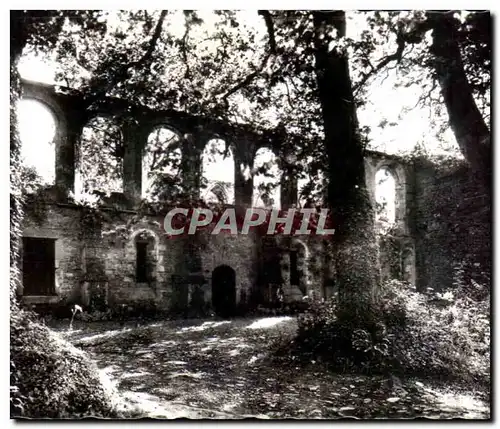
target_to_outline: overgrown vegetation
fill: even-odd
[[[86,354],[73,346],[59,335],[37,321],[32,313],[21,310],[11,313],[10,342],[10,365],[11,417],[44,418],[119,417],[118,404],[118,397],[111,387],[106,387],[107,380],[103,379],[95,365]]]
[[[293,345],[294,351],[306,361],[314,358],[326,361],[335,369],[344,371],[359,370],[369,373],[389,373],[447,378],[459,381],[489,383],[490,347],[490,310],[489,295],[478,301],[463,288],[437,293],[430,291],[424,294],[410,290],[403,282],[391,281],[382,288],[378,310],[379,318],[374,324],[377,328],[372,332],[362,329],[353,330],[337,319],[337,307],[335,301],[313,303],[308,311],[300,316],[298,335]]]

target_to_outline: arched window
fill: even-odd
[[[278,164],[276,155],[269,148],[260,148],[255,155],[253,166],[253,206],[261,208],[272,208],[281,209],[281,191],[280,187],[281,173]]]
[[[21,159],[23,167],[23,171],[27,174],[26,180],[32,182],[33,180],[38,181],[43,185],[50,185],[55,183],[55,148],[54,139],[56,131],[56,122],[53,113],[42,103],[35,100],[20,100],[18,106],[18,119],[21,144]]]
[[[173,195],[179,188],[181,184],[180,165],[182,159],[181,138],[179,134],[166,126],[159,126],[152,131],[148,137],[146,147],[144,148],[142,160],[142,197],[151,200],[157,200],[167,196]]]
[[[202,154],[202,169],[203,177],[201,194],[204,201],[223,204],[234,204],[234,160],[232,152],[228,146],[226,149],[226,143],[220,139],[212,139],[207,144]]]
[[[78,158],[75,181],[75,190],[77,195],[91,194],[95,191],[99,191],[108,195],[112,192],[123,192],[123,162],[124,148],[122,135],[120,127],[114,123],[113,118],[102,116],[97,116],[89,121],[82,131],[78,152]]]
[[[158,260],[157,256],[156,239],[154,234],[146,230],[140,230],[133,238],[135,249],[135,279],[136,283],[152,283],[156,281],[157,267]]]
[[[376,210],[376,220],[377,228],[380,232],[386,230],[394,225],[396,218],[396,181],[394,175],[387,167],[382,167],[377,172],[375,176],[375,188]]]

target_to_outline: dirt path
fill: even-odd
[[[78,326],[68,336],[70,340],[93,355],[101,369],[115,380],[126,399],[138,407],[142,415],[155,418],[344,418],[410,418],[417,417],[440,418],[489,418],[489,406],[470,394],[466,395],[435,388],[415,380],[407,380],[402,383],[389,383],[381,377],[331,374],[314,362],[307,368],[271,365],[268,358],[273,341],[292,336],[296,329],[296,320],[287,316],[255,319],[240,319],[228,321],[204,320],[188,320],[154,323],[143,327],[119,326],[113,323],[96,323]]]

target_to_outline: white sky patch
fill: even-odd
[[[19,72],[22,78],[48,84],[55,84],[56,66],[54,61],[45,58],[40,55],[38,55],[31,53],[21,58],[18,65]]]
[[[375,174],[375,198],[377,203],[384,205],[384,208],[381,217],[390,224],[394,223],[395,219],[396,188],[396,183],[394,177],[387,168],[382,168]]]
[[[55,177],[55,146],[53,140],[55,136],[56,126],[55,120],[51,111],[41,103],[34,100],[21,100],[18,105],[18,117],[20,125],[21,155],[26,166],[34,167],[38,173],[46,183],[54,183]]]

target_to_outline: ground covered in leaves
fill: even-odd
[[[168,321],[140,326],[129,324],[122,325],[112,322],[77,323],[71,332],[64,332],[68,328],[59,324],[57,328],[73,343],[91,354],[100,368],[114,380],[125,399],[135,408],[137,417],[164,418],[213,418],[234,419],[249,418],[294,419],[380,418],[489,419],[490,408],[486,398],[477,392],[464,392],[455,387],[413,379],[401,380],[395,377],[338,374],[327,371],[320,363],[312,361],[306,367],[294,365],[292,357],[286,362],[277,363],[272,354],[275,345],[293,336],[297,330],[296,320],[290,316],[263,318],[224,320],[188,320]]]

